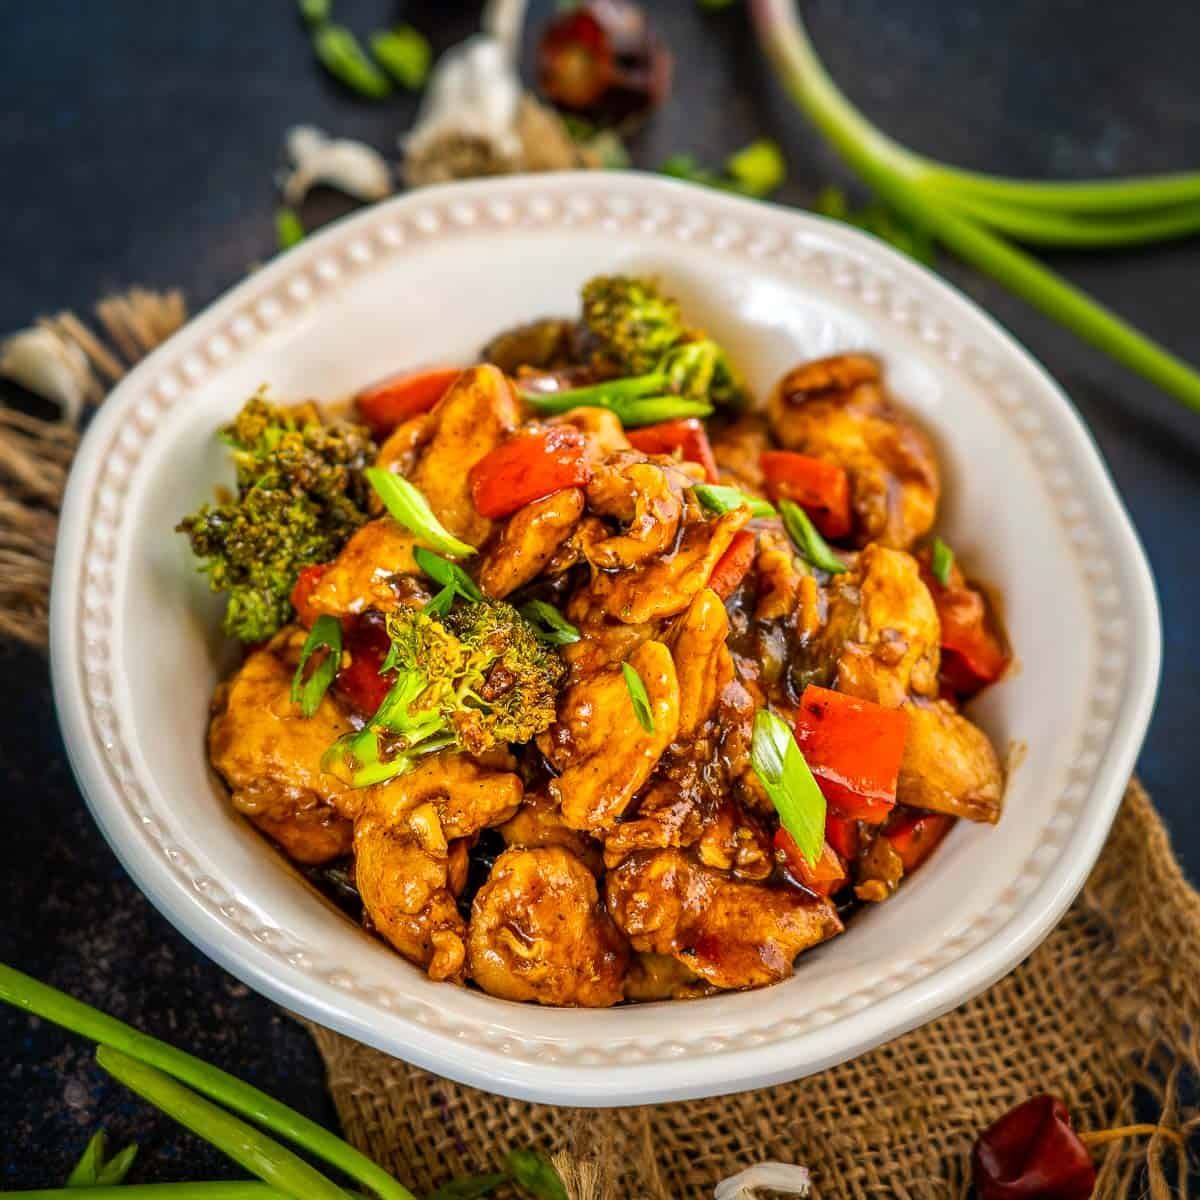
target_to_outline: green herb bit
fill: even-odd
[[[382,501],[392,517],[435,550],[454,558],[466,557],[476,553],[475,548],[456,538],[446,529],[434,514],[423,494],[407,480],[382,468],[372,467],[365,471],[366,478]]]
[[[330,18],[332,5],[330,0],[297,0],[300,13],[306,24],[314,27],[325,23]]]
[[[67,1188],[84,1188],[109,1187],[121,1184],[131,1168],[138,1152],[137,1144],[129,1145],[112,1157],[107,1159],[107,1134],[102,1128],[90,1140],[81,1158],[67,1179]]]
[[[339,620],[328,614],[322,614],[316,620],[303,646],[291,687],[291,701],[300,706],[305,719],[314,715],[339,668],[342,649],[342,630]],[[325,653],[311,674],[306,678],[306,668],[313,655],[323,649]]]
[[[634,667],[626,662],[621,664],[621,668],[635,714],[641,727],[648,733],[653,733],[655,729],[653,714],[648,694],[641,678]]]
[[[814,566],[831,574],[843,573],[847,569],[815,527],[804,509],[789,499],[780,499],[779,506],[785,529],[794,544],[807,561]]]
[[[473,579],[459,566],[423,547],[417,546],[413,551],[415,561],[430,578],[443,586],[443,590],[451,590],[453,595],[457,595],[470,602],[477,602],[484,599],[483,593]]]
[[[404,25],[388,31],[375,32],[370,39],[371,52],[395,80],[409,90],[419,90],[427,81],[433,57],[431,46],[427,38],[412,26]]]
[[[501,1173],[455,1177],[442,1185],[429,1195],[428,1200],[472,1200],[489,1195],[508,1180],[508,1175]]]
[[[748,507],[753,517],[773,517],[777,515],[776,509],[768,502],[760,498],[751,496],[733,487],[709,484],[697,484],[692,489],[697,498],[704,507],[717,514],[723,514],[743,506]]]
[[[785,160],[778,144],[772,140],[763,138],[756,140],[732,155],[725,161],[725,170],[741,192],[756,198],[762,198],[777,190],[785,181],[787,172]]]
[[[388,77],[375,66],[352,33],[343,26],[322,23],[312,32],[312,42],[317,58],[330,74],[359,95],[372,99],[384,99],[392,90]]]
[[[532,626],[537,637],[548,644],[557,645],[573,644],[581,640],[581,634],[577,627],[568,622],[554,606],[542,600],[532,600],[521,606],[519,612]]]
[[[933,575],[942,587],[948,587],[950,582],[950,576],[955,560],[954,552],[939,536],[935,536],[932,546],[930,568]]]
[[[823,850],[826,813],[826,801],[803,756],[788,725],[777,715],[765,708],[755,713],[751,751],[752,766],[778,813],[783,827],[789,833],[808,862],[815,865]]]
[[[512,1150],[505,1156],[504,1165],[509,1177],[536,1200],[569,1200],[565,1188],[557,1171],[549,1160],[532,1150]]]
[[[424,605],[421,611],[430,616],[439,619],[444,618],[449,612],[458,591],[453,585],[446,585]]]
[[[852,209],[846,195],[840,188],[829,186],[820,192],[814,204],[814,211],[872,234],[919,262],[930,265],[934,259],[934,246],[929,234],[882,204],[874,202],[859,209]]]
[[[292,209],[285,206],[277,210],[275,218],[278,247],[280,251],[286,250],[302,241],[306,235],[304,228],[297,213]]]

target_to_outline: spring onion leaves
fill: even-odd
[[[442,1185],[429,1195],[428,1200],[472,1200],[489,1195],[508,1180],[508,1175],[501,1173],[455,1177]]]
[[[788,725],[777,715],[765,708],[755,714],[751,751],[752,766],[778,813],[782,824],[809,863],[815,864],[823,849],[826,812],[826,801],[807,764]]]
[[[331,14],[332,5],[331,0],[298,0],[298,7],[302,18],[309,27],[316,27],[328,21]]]
[[[743,506],[749,507],[753,517],[771,517],[777,515],[775,508],[765,500],[748,495],[733,487],[710,484],[697,484],[692,489],[697,498],[704,507],[717,514],[723,514]]]
[[[660,168],[660,173],[702,185],[755,198],[766,198],[786,180],[786,164],[779,146],[769,139],[758,139],[728,157],[720,171],[702,165],[691,154],[676,154],[667,159]]]
[[[349,89],[366,98],[381,99],[390,94],[392,89],[389,79],[371,60],[353,34],[343,26],[322,22],[312,30],[312,44],[317,57],[326,70]]]
[[[416,91],[423,87],[428,77],[433,57],[431,46],[427,38],[412,26],[405,25],[373,34],[369,42],[371,51],[375,58],[397,82],[407,89]]]
[[[475,553],[475,548],[451,535],[434,514],[423,494],[406,479],[378,467],[370,467],[364,473],[392,517],[436,551],[453,558],[467,557]]]
[[[342,649],[342,630],[339,620],[328,614],[322,614],[316,620],[303,646],[291,687],[291,701],[300,707],[305,719],[314,715],[339,668]],[[310,660],[320,649],[325,651],[317,665],[306,678],[306,669]]]
[[[452,589],[452,596],[457,596],[469,602],[477,602],[483,599],[483,593],[475,582],[460,566],[418,545],[413,552],[415,561],[427,575],[445,589]],[[438,604],[442,603],[440,594],[430,604]]]
[[[131,1144],[110,1158],[106,1158],[107,1150],[107,1134],[102,1128],[90,1140],[82,1156],[68,1178],[66,1187],[73,1188],[110,1187],[121,1184],[131,1168],[138,1151],[137,1144]]]
[[[937,581],[944,587],[949,587],[950,575],[955,559],[954,553],[951,549],[939,536],[935,536],[931,551],[930,570]]]
[[[283,207],[277,210],[275,218],[278,249],[282,251],[288,249],[302,241],[306,235],[304,228],[297,213],[292,208]]]
[[[446,585],[440,590],[423,606],[422,611],[433,618],[443,619],[449,612],[458,591],[453,585]]]
[[[815,527],[805,510],[791,500],[780,499],[779,508],[786,532],[803,557],[814,566],[831,574],[843,573],[847,569]]]
[[[504,1167],[512,1181],[536,1200],[568,1200],[567,1193],[555,1168],[549,1160],[532,1150],[512,1150],[505,1156]]]
[[[653,714],[648,694],[641,678],[634,667],[627,663],[622,663],[621,668],[635,714],[641,727],[648,733],[653,733],[655,729]]]
[[[520,607],[519,612],[530,623],[538,637],[547,644],[562,645],[577,643],[582,637],[577,627],[568,622],[554,606],[542,600],[532,600]]]

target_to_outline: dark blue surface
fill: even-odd
[[[0,5],[0,175],[6,197],[0,227],[0,331],[18,327],[36,313],[87,305],[105,292],[136,283],[184,288],[194,309],[208,302],[273,251],[274,172],[287,126],[308,121],[391,150],[415,108],[406,97],[373,107],[346,96],[315,68],[290,4],[41,1]],[[962,164],[1015,173],[1063,177],[1198,167],[1200,115],[1194,48],[1200,43],[1200,7],[1189,0],[962,0],[823,0],[805,6],[815,41],[836,78],[871,116],[915,148]],[[302,1030],[195,952],[142,900],[94,829],[65,767],[41,655],[7,647],[0,651],[0,762],[5,818],[0,847],[0,957],[237,1072],[322,1120],[332,1120],[317,1057]],[[943,258],[938,268],[998,317],[1061,381],[1093,431],[1143,539],[1158,581],[1166,633],[1163,688],[1140,767],[1193,878],[1200,877],[1200,819],[1194,811],[1194,779],[1200,770],[1200,572],[1200,421],[973,272]],[[59,1182],[97,1124],[144,1143],[140,1179],[232,1176],[227,1162],[107,1084],[80,1042],[0,1011],[0,1190]],[[773,135],[786,147],[792,171],[783,199],[800,205],[844,173],[771,82],[738,11],[703,14],[691,0],[662,0],[652,10],[681,60],[676,100],[638,140],[637,161],[649,167],[682,150],[715,162],[755,136]],[[1053,256],[1056,267],[1193,361],[1200,361],[1200,241],[1135,252]],[[403,13],[445,46],[474,27],[474,5],[339,0],[338,16],[364,33]]]

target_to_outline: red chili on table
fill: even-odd
[[[972,1151],[972,1174],[980,1200],[1087,1200],[1094,1190],[1096,1173],[1088,1150],[1072,1126],[1066,1104],[1049,1094],[1041,1094],[1015,1107],[979,1134]]]
[[[565,488],[585,485],[590,479],[590,470],[583,456],[586,445],[586,437],[574,427],[563,425],[537,433],[520,435],[509,439],[476,463],[469,473],[469,482],[474,506],[481,516],[491,519],[506,517],[528,504]]]

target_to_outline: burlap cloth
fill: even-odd
[[[311,1027],[347,1138],[420,1193],[453,1176],[493,1168],[508,1148],[529,1147],[554,1155],[574,1200],[700,1200],[722,1179],[756,1162],[771,1159],[806,1164],[814,1173],[816,1194],[826,1200],[874,1197],[922,1200],[966,1195],[969,1148],[978,1130],[1018,1102],[1043,1089],[1064,1097],[1081,1129],[1101,1129],[1148,1118],[1190,1133],[1200,1126],[1200,895],[1185,881],[1162,824],[1140,784],[1131,782],[1107,845],[1079,898],[1049,938],[1013,974],[950,1014],[861,1057],[801,1082],[708,1100],[587,1113],[504,1099],[436,1077],[318,1027]],[[73,429],[0,410],[0,633],[44,645],[46,597],[58,499],[77,437]],[[1188,1164],[1184,1151],[1163,1136],[1110,1143],[1101,1151],[1097,1198],[1186,1196]],[[175,324],[177,300],[141,295],[100,320],[130,362]],[[73,318],[59,316],[56,327],[67,336]]]

